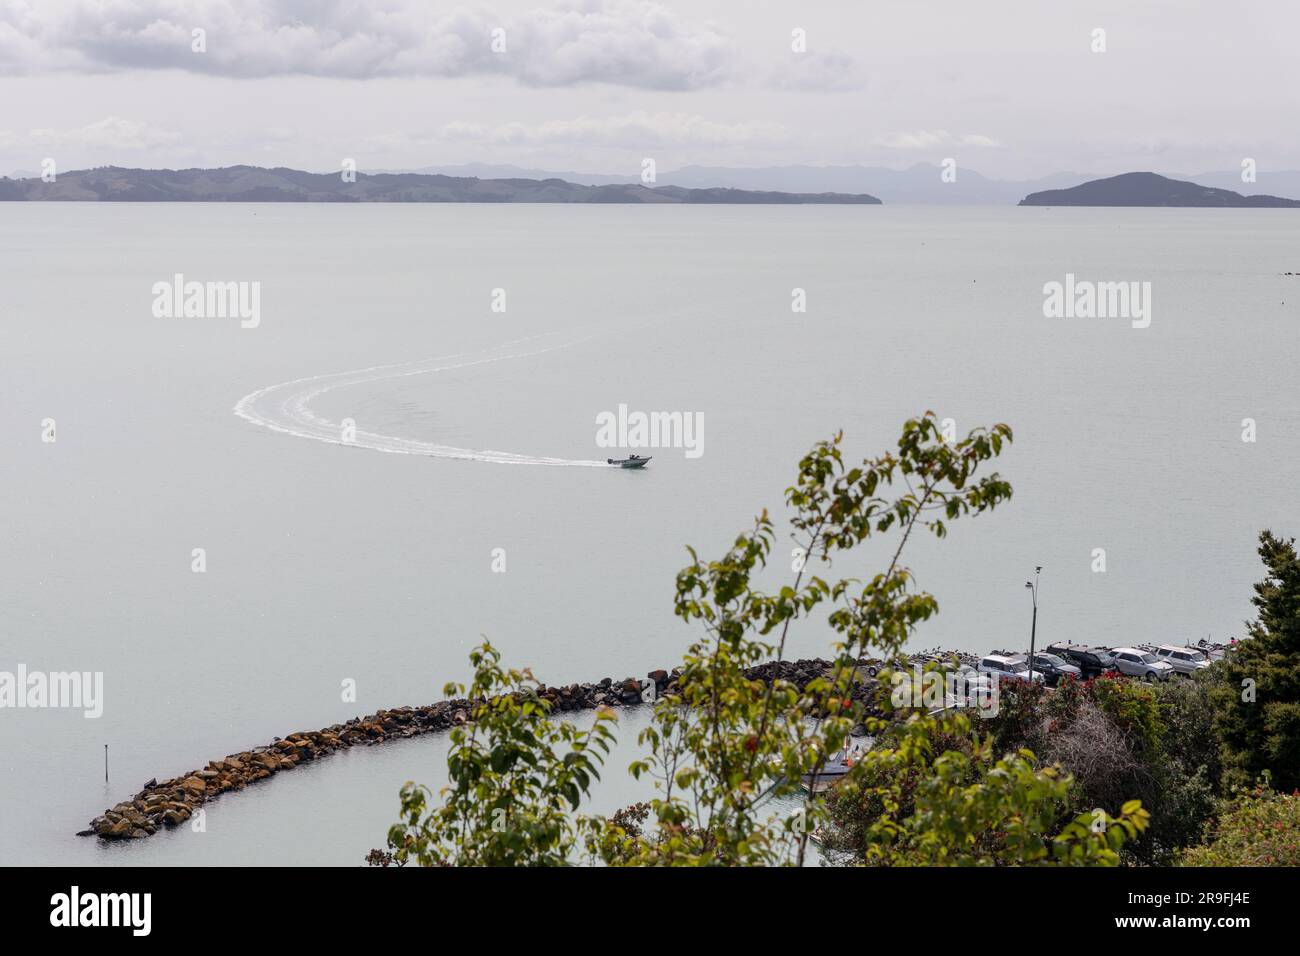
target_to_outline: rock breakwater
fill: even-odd
[[[208,801],[230,791],[237,792],[274,775],[355,746],[368,746],[447,730],[470,721],[474,703],[466,699],[452,699],[425,706],[397,707],[313,731],[295,732],[266,744],[210,761],[205,766],[163,781],[150,780],[131,799],[122,801],[95,817],[78,836],[95,836],[107,840],[142,839],[186,822]],[[552,713],[636,706],[671,692],[680,671],[652,670],[645,678],[603,679],[598,682],[539,687],[537,694],[550,702]],[[785,680],[802,689],[831,666],[831,662],[816,659],[764,663],[748,670],[747,676],[757,681]],[[854,699],[872,700],[873,679],[868,678],[854,686]]]

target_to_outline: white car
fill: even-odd
[[[1150,681],[1170,678],[1175,672],[1174,667],[1169,663],[1144,650],[1128,647],[1112,649],[1111,654],[1115,668],[1124,674]]]
[[[1015,680],[1026,681],[1030,680],[1030,669],[1028,663],[1024,658],[1016,657],[1007,657],[999,655],[990,655],[983,658],[978,666],[977,670],[998,679],[1007,678]],[[1033,674],[1033,681],[1041,683],[1045,679],[1041,670],[1035,670]]]
[[[1204,653],[1197,649],[1190,647],[1182,647],[1170,645],[1161,645],[1154,650],[1157,658],[1170,664],[1177,673],[1189,676],[1209,667],[1211,663]]]

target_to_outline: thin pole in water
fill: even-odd
[[[109,779],[108,758],[108,746],[106,743],[104,746],[105,762],[105,780],[107,783]]]

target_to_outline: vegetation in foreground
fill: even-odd
[[[846,466],[839,435],[813,446],[786,495],[795,545],[792,583],[768,594],[753,583],[772,555],[776,532],[766,511],[715,561],[702,561],[695,551],[676,580],[675,613],[702,630],[639,739],[648,754],[629,767],[633,776],[653,782],[653,798],[605,818],[582,810],[614,742],[614,713],[600,710],[588,730],[552,718],[530,672],[505,668],[489,643],[472,652],[473,681],[444,689],[475,701],[472,722],[452,730],[447,785],[437,794],[412,782],[402,789],[402,817],[369,860],[381,864],[536,866],[592,861],[612,865],[803,865],[815,833],[831,861],[859,865],[1082,865],[1284,859],[1285,841],[1263,855],[1242,848],[1260,815],[1288,827],[1294,850],[1295,804],[1263,804],[1265,788],[1224,798],[1224,783],[1257,772],[1300,746],[1300,571],[1293,544],[1263,533],[1260,551],[1270,576],[1256,588],[1260,616],[1241,652],[1197,679],[1149,687],[1112,674],[1048,694],[1035,687],[1006,687],[997,718],[973,721],[965,712],[899,708],[882,698],[873,708],[856,695],[862,658],[897,659],[916,627],[937,612],[935,597],[919,589],[901,557],[914,533],[945,537],[952,522],[991,511],[1011,498],[1012,486],[986,467],[1013,438],[1007,425],[976,429],[963,440],[946,440],[931,412],[904,424],[896,450]],[[745,677],[747,667],[783,656],[791,626],[827,604],[833,667],[806,687]],[[801,793],[800,777],[820,772],[857,727],[867,729],[875,744],[827,796]],[[872,538],[890,540],[889,561],[869,578],[834,578],[832,565]],[[1209,832],[1211,844],[1189,852]]]

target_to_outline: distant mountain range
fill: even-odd
[[[473,165],[447,168],[459,175],[432,171],[360,173],[349,183],[338,172],[314,173],[290,169],[237,166],[214,169],[158,170],[107,167],[63,173],[51,184],[37,178],[0,178],[0,201],[249,202],[654,203],[725,204],[880,204],[878,193],[891,203],[959,203],[1037,206],[1166,206],[1255,208],[1300,206],[1300,200],[1249,194],[1143,171],[1079,183],[1080,176],[1062,173],[1032,183],[1053,187],[1024,193],[1024,183],[988,179],[971,171],[959,171],[957,182],[943,183],[937,167],[919,165],[903,171],[866,167],[787,167],[750,170],[688,167],[662,177],[655,185],[611,181],[614,177]]]
[[[555,178],[532,179],[522,178],[487,179],[418,173],[357,174],[354,182],[345,182],[339,173],[320,174],[289,169],[236,166],[217,169],[153,170],[107,167],[62,173],[50,184],[38,178],[0,180],[0,201],[261,202],[660,203],[721,204],[880,204],[880,200],[871,195],[822,192],[811,194],[719,188],[692,189],[669,185],[649,187],[637,183],[582,185]]]
[[[726,187],[743,189],[814,193],[827,191],[870,194],[889,204],[979,204],[1010,205],[1035,192],[1073,187],[1096,177],[1073,172],[1060,172],[1034,179],[1010,180],[992,178],[960,165],[954,182],[944,182],[939,165],[920,163],[905,169],[856,165],[840,166],[798,165],[756,168],[689,166],[670,171],[660,170],[656,184],[695,188]],[[409,171],[422,173],[491,178],[559,179],[585,185],[609,185],[638,180],[636,175],[613,175],[474,163],[465,165],[431,166]],[[1265,193],[1282,196],[1300,196],[1300,171],[1261,171],[1257,183],[1242,183],[1239,170],[1191,174],[1171,174],[1174,178],[1193,181],[1205,186],[1235,190],[1244,194]]]
[[[1178,207],[1211,207],[1256,208],[1300,207],[1300,201],[1265,195],[1246,196],[1230,190],[1204,186],[1192,182],[1173,179],[1150,172],[1134,172],[1089,182],[1070,188],[1036,192],[1026,197],[1019,204],[1024,206]]]
[[[1003,181],[991,179],[969,169],[958,169],[956,181],[944,182],[939,165],[918,164],[902,171],[885,167],[800,165],[756,168],[691,166],[659,173],[656,185],[689,188],[728,188],[806,193],[833,192],[879,196],[886,203],[985,204],[1010,205],[1034,190],[1073,185],[1087,178],[1074,173],[1062,173],[1027,181]],[[506,165],[470,164],[454,166],[430,166],[413,171],[423,173],[490,178],[555,178],[588,185],[609,185],[634,181],[638,177],[537,169]]]

